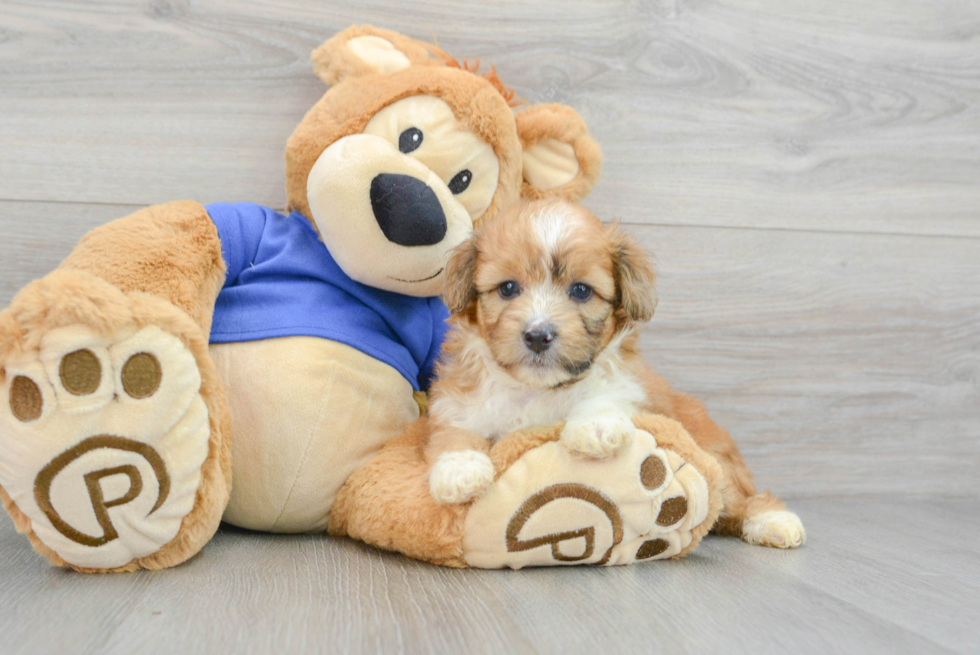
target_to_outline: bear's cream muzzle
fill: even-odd
[[[441,294],[444,282],[443,270],[453,249],[471,235],[473,222],[465,207],[456,199],[446,183],[421,162],[403,154],[388,140],[373,135],[359,134],[341,138],[322,152],[308,175],[307,190],[312,217],[330,253],[348,276],[366,285],[412,296],[425,297]]]

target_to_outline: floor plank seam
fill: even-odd
[[[764,226],[744,226],[717,224],[707,224],[656,222],[641,222],[618,219],[611,217],[621,225],[637,227],[641,226],[669,228],[683,228],[729,230],[823,234],[881,237],[918,237],[942,239],[959,239],[980,240],[980,235],[946,234],[927,233],[841,230]]]

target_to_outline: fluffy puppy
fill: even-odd
[[[636,324],[651,320],[655,305],[653,265],[648,255],[616,226],[606,226],[582,206],[559,200],[520,202],[481,226],[470,240],[458,247],[448,266],[445,300],[453,316],[430,398],[431,433],[424,452],[430,465],[430,491],[439,504],[471,501],[493,483],[494,470],[487,453],[490,443],[514,430],[565,421],[560,441],[569,449],[588,457],[608,457],[636,432],[630,417],[641,412],[659,413],[680,421],[702,447],[718,459],[727,478],[724,493],[725,509],[715,530],[758,544],[795,548],[806,538],[800,520],[774,495],[756,492],[751,475],[731,437],[709,419],[701,402],[673,390],[643,362],[637,350]]]

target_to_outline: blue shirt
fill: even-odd
[[[315,336],[344,343],[393,367],[418,390],[427,388],[446,330],[447,308],[437,297],[417,298],[362,285],[348,277],[336,263],[308,219],[296,212],[286,217],[268,208],[249,203],[219,203],[206,206],[220,238],[228,276],[215,304],[210,343],[239,342],[290,336]]]

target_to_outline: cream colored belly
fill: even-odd
[[[275,532],[301,532],[325,530],[336,494],[349,475],[375,454],[386,441],[398,435],[419,413],[411,385],[393,368],[343,344],[316,337],[289,337],[211,346],[210,350],[225,388],[232,416],[233,454],[232,492],[223,520],[240,527]]]

